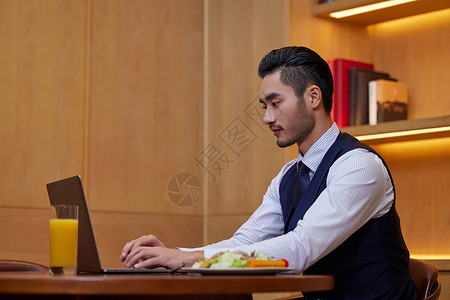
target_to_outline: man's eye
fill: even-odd
[[[279,102],[272,102],[272,106],[275,107],[279,106]]]

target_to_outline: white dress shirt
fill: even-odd
[[[231,238],[217,243],[194,249],[180,248],[185,251],[203,250],[206,258],[223,251],[243,251],[249,253],[254,251],[264,253],[276,259],[285,258],[289,263],[289,267],[293,268],[300,273],[336,248],[370,219],[379,217],[387,213],[392,205],[394,197],[393,187],[386,168],[378,156],[364,149],[354,149],[339,157],[330,168],[327,178],[327,186],[305,214],[303,220],[299,220],[296,227],[293,231],[284,234],[284,222],[280,201],[279,188],[282,178],[292,165],[301,161],[310,169],[310,178],[312,178],[327,151],[335,141],[340,131],[334,123],[327,132],[317,141],[312,146],[303,157],[299,154],[297,158],[286,164],[272,181],[265,194],[262,203],[252,215],[236,232]]]

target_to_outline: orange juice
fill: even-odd
[[[50,266],[53,267],[76,266],[77,260],[77,253],[78,231],[78,219],[50,219]]]

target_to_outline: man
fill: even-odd
[[[327,63],[316,52],[304,47],[287,47],[272,51],[263,58],[259,66],[259,74],[262,79],[260,90],[260,101],[266,110],[264,120],[276,137],[278,146],[285,147],[296,143],[298,147],[298,158],[286,164],[272,181],[260,206],[244,225],[228,240],[196,249],[168,249],[154,236],[145,236],[130,242],[124,247],[121,258],[126,266],[138,268],[162,266],[174,268],[226,250],[251,252],[256,251],[270,255],[276,259],[285,258],[294,269],[305,274],[331,274],[335,276],[335,289],[329,292],[315,293],[306,293],[306,298],[349,299],[416,299],[415,288],[408,271],[409,254],[403,239],[395,206],[395,192],[391,176],[382,158],[372,149],[347,134],[341,133],[330,117],[332,105],[333,84],[332,75]]]

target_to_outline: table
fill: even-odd
[[[227,276],[219,275],[209,276],[194,274],[111,274],[67,275],[53,276],[45,272],[0,272],[0,298],[7,294],[9,299],[25,299],[29,298],[38,299],[61,299],[64,295],[66,299],[211,299],[252,299],[252,293],[302,291],[312,291],[331,290],[334,286],[334,276],[308,275],[301,275]]]

